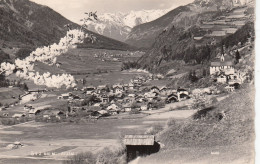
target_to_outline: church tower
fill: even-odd
[[[222,62],[226,61],[225,60],[224,53],[222,53],[220,60]]]

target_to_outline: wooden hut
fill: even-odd
[[[150,154],[158,152],[160,148],[160,145],[156,142],[155,141],[155,136],[151,135],[125,135],[124,139],[124,143],[126,146],[127,156],[127,160],[128,162],[134,159],[139,156],[143,156],[150,155]]]

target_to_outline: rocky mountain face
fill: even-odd
[[[139,11],[132,11],[128,13],[124,13],[120,12],[116,13],[106,13],[99,15],[98,16],[98,20],[93,22],[89,22],[88,24],[88,28],[92,31],[100,34],[117,40],[124,41],[130,32],[131,32],[132,28],[138,25],[152,21],[160,17],[168,12],[170,10],[143,10]]]
[[[0,30],[1,40],[7,43],[11,43],[20,45],[24,45],[37,46],[44,45],[58,41],[60,37],[64,36],[67,29],[64,28],[64,25],[71,24],[75,27],[79,25],[74,24],[53,10],[45,6],[39,5],[28,0],[0,0]]]
[[[64,37],[68,29],[64,25],[70,24],[72,29],[81,27],[80,26],[70,21],[49,7],[37,4],[28,0],[0,0],[0,46],[7,45],[11,47],[31,47],[33,48],[45,45],[49,45],[60,40],[61,37]],[[100,40],[95,44],[88,43],[87,41],[81,46],[86,47],[92,47],[107,48],[112,45],[113,49],[121,48],[119,49],[128,49],[130,46],[112,39],[107,38],[98,34],[86,30],[86,32],[90,33]]]
[[[176,28],[182,28],[186,29],[193,25],[200,24],[200,22],[208,19],[209,17],[206,15],[210,15],[214,12],[222,11],[228,9],[234,8],[235,7],[244,6],[253,2],[253,0],[195,0],[194,2],[185,6],[181,6],[171,11],[159,18],[153,21],[139,25],[133,28],[126,40],[126,43],[137,46],[142,47],[148,48],[152,46],[155,40],[159,34],[168,29],[170,29],[174,26]]]

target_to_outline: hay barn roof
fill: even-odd
[[[154,141],[155,137],[152,135],[125,135],[124,140],[124,144],[127,145],[154,145]]]

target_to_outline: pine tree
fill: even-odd
[[[239,62],[239,58],[240,60],[241,58],[239,51],[237,50],[235,55],[236,61],[237,64]]]

